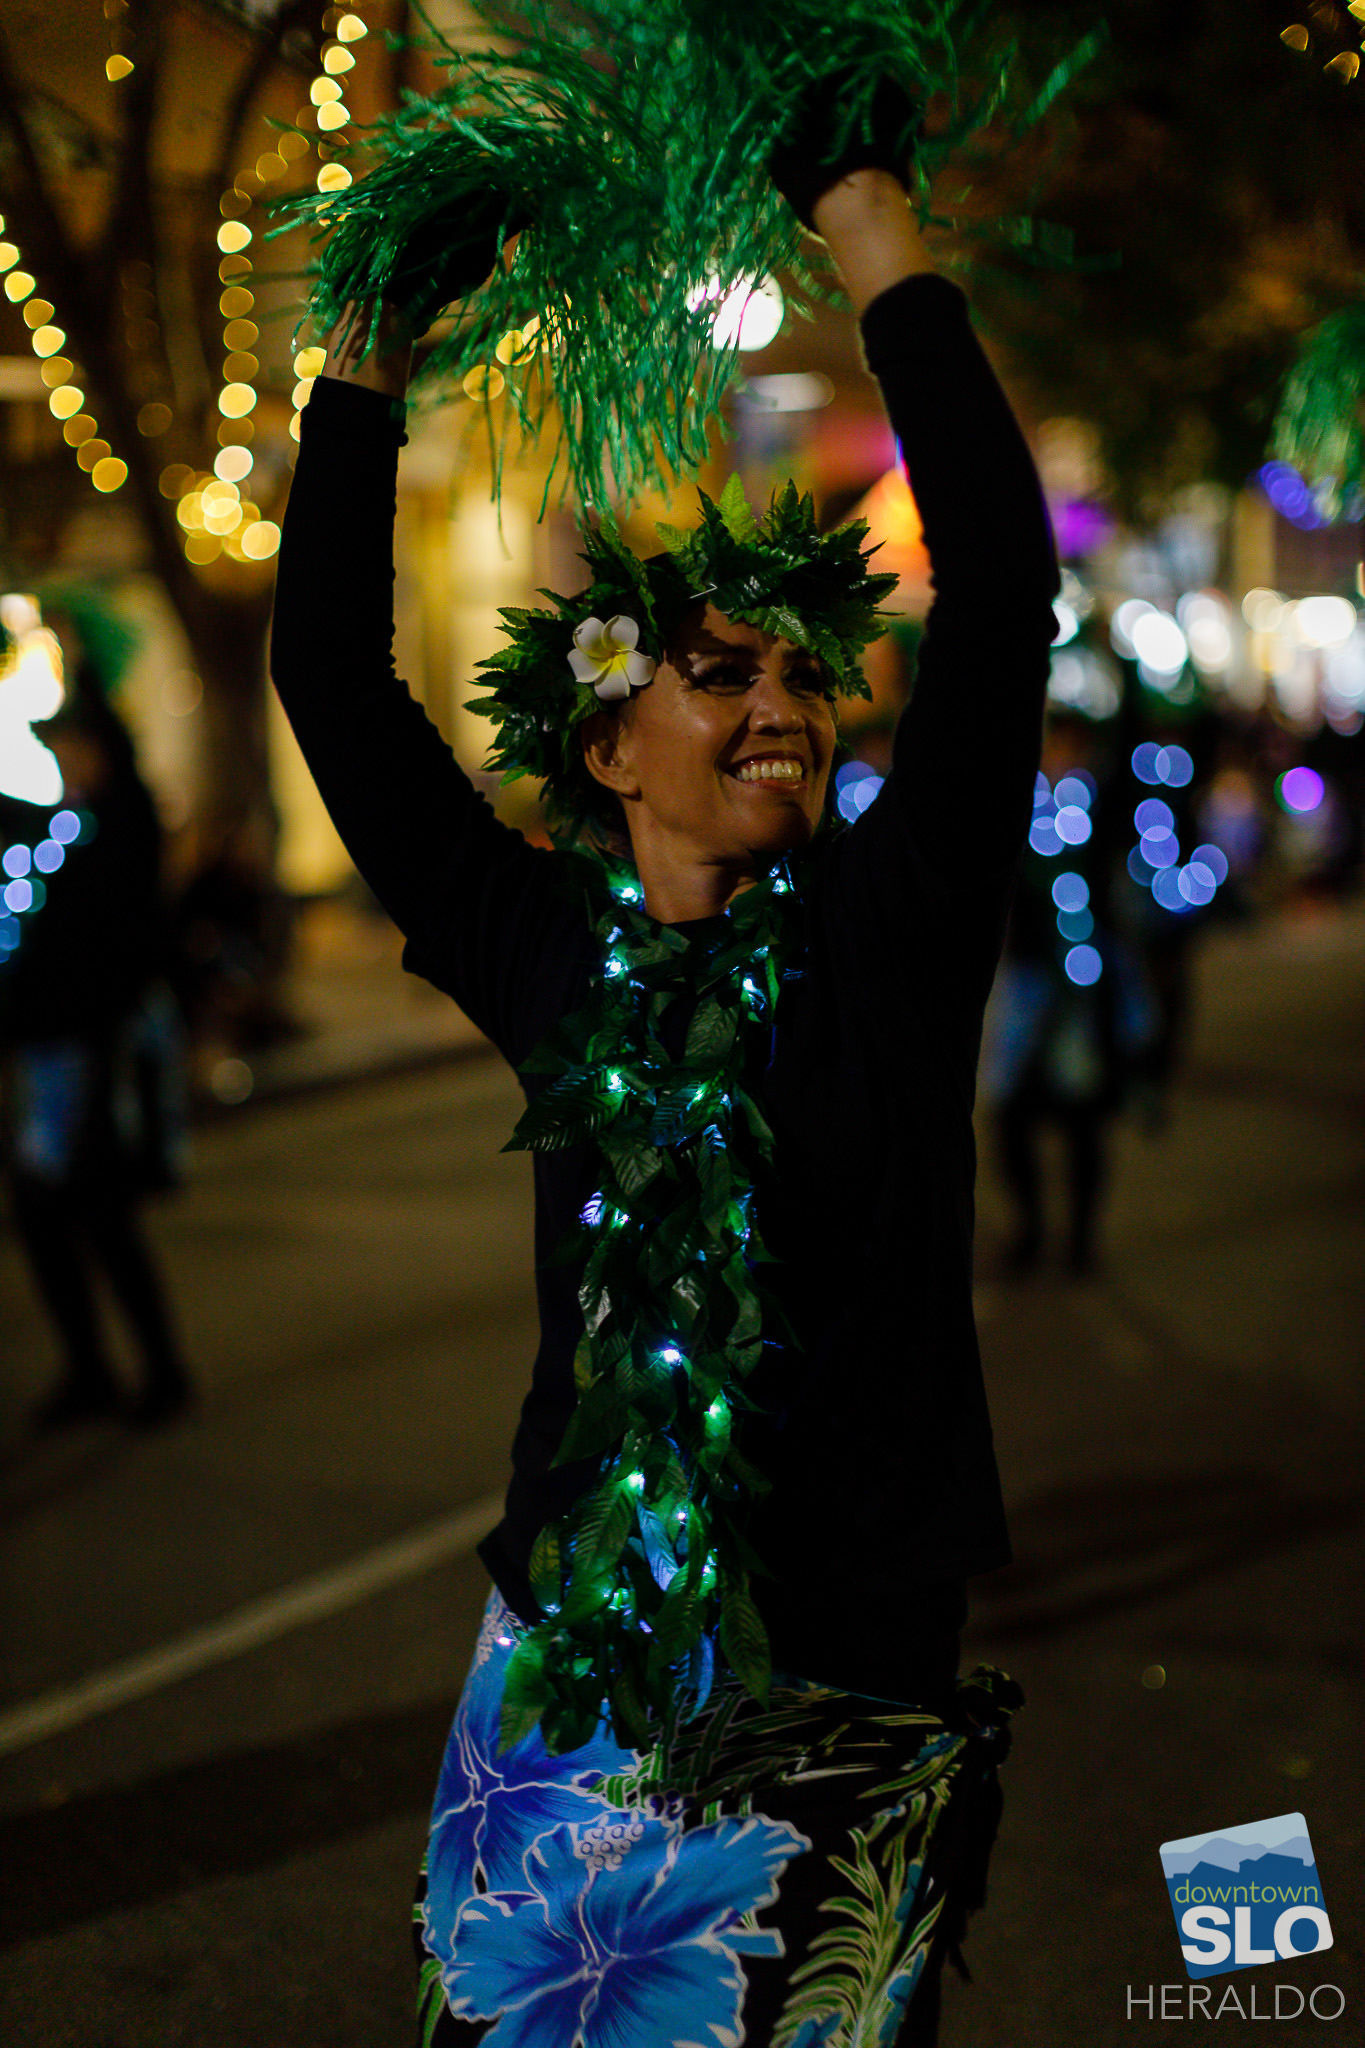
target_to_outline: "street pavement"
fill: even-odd
[[[0,1232],[0,1635],[0,2039],[13,2048],[406,2048],[412,2039],[407,1910],[435,1769],[487,1586],[469,1547],[496,1496],[534,1340],[527,1161],[498,1151],[516,1112],[515,1085],[463,1032],[443,1052],[414,1027],[395,1051],[363,975],[344,997],[353,1041],[343,1059],[332,1036],[199,1132],[191,1187],[153,1215],[203,1393],[197,1413],[163,1434],[134,1438],[111,1424],[34,1446],[22,1418],[49,1371],[50,1349],[7,1237]],[[1156,1852],[1161,1841],[1301,1810],[1312,1838],[1336,1946],[1321,1955],[1209,1980],[1268,2014],[1277,1984],[1321,1994],[1290,2036],[1364,2042],[1361,1654],[1365,1290],[1361,1039],[1365,915],[1318,910],[1211,937],[1200,958],[1192,1046],[1166,1129],[1120,1131],[1102,1274],[1078,1283],[1049,1267],[1023,1284],[1005,1276],[1003,1204],[984,1143],[978,1311],[1018,1562],[977,1585],[967,1657],[1001,1663],[1026,1686],[988,1904],[966,1947],[975,1982],[947,1987],[943,2048],[1096,2048],[1148,2039],[1187,1983]],[[1217,2040],[1237,2041],[1265,2020],[1221,2017]]]

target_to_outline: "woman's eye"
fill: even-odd
[[[718,664],[697,672],[696,679],[699,686],[708,689],[747,690],[751,680],[748,673],[731,664]]]

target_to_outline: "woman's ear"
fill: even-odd
[[[618,708],[604,708],[592,714],[580,728],[583,757],[589,772],[595,780],[624,800],[639,796],[640,785],[629,762],[628,732],[630,707],[628,703]]]

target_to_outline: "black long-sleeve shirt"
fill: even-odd
[[[981,1019],[1031,807],[1057,584],[1050,529],[1028,450],[952,284],[916,275],[885,291],[863,315],[863,341],[904,455],[933,567],[935,595],[886,787],[853,827],[816,843],[803,892],[803,972],[783,986],[761,1093],[775,1137],[775,1169],[759,1212],[777,1290],[800,1338],[749,1383],[766,1405],[745,1446],[774,1483],[753,1524],[754,1546],[778,1576],[754,1583],[779,1667],[888,1698],[916,1698],[926,1614],[946,1613],[945,1588],[1010,1556],[970,1302],[975,1156],[971,1118]],[[400,431],[386,399],[334,380],[319,380],[303,418],[300,455],[282,541],[273,647],[274,679],[322,794],[357,866],[406,936],[405,965],[448,992],[517,1068],[559,1018],[583,1002],[596,966],[585,904],[561,883],[561,860],[500,825],[392,669],[392,534]],[[582,1471],[550,1466],[574,1402],[571,1360],[582,1326],[575,1271],[551,1259],[594,1188],[592,1157],[579,1151],[535,1155],[537,1284],[542,1338],[515,1443],[506,1512],[481,1554],[514,1610],[537,1617],[525,1570],[535,1534],[570,1503]]]

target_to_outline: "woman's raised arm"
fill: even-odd
[[[540,1021],[526,1010],[547,936],[565,917],[551,859],[501,824],[465,776],[440,733],[393,669],[393,536],[409,345],[397,316],[383,314],[375,348],[363,355],[364,317],[341,324],[301,419],[300,450],[282,535],[271,651],[272,673],[284,707],[332,820],[362,876],[409,942],[404,963],[448,992],[513,1060],[539,1035]]]

